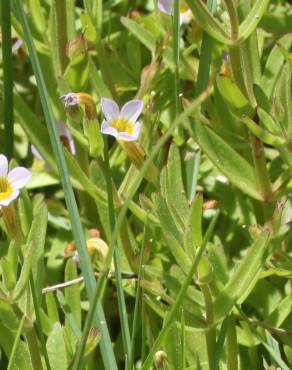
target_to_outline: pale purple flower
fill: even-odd
[[[120,110],[118,106],[115,102],[111,100],[106,98],[102,98],[101,103],[102,111],[106,119],[102,122],[101,129],[102,133],[114,136],[117,140],[126,141],[136,141],[139,137],[141,130],[141,124],[137,120],[141,113],[143,109],[143,102],[140,100],[133,100],[126,103]]]
[[[27,183],[31,177],[31,172],[23,167],[17,167],[8,172],[8,160],[4,155],[0,154],[0,206],[7,206],[14,200],[19,196],[20,191]]]
[[[174,1],[172,0],[158,0],[157,3],[158,7],[160,11],[169,15],[173,15],[173,9]],[[187,6],[184,1],[181,2],[180,11],[180,24],[189,22],[192,16],[192,12],[191,11]]]
[[[75,155],[76,152],[74,140],[73,139],[71,133],[63,122],[59,121],[57,123],[57,127],[59,134],[60,138],[63,143],[71,153],[71,154]],[[31,145],[31,151],[34,157],[38,160],[43,160],[43,158],[37,149],[34,145]]]
[[[61,96],[60,98],[63,102],[64,100],[65,107],[71,106],[75,106],[79,104],[80,103],[80,99],[78,95],[79,94],[73,93],[75,92],[71,92]]]

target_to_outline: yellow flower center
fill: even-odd
[[[10,183],[7,179],[7,178],[0,177],[0,201],[8,199],[12,194],[13,192],[13,188]]]
[[[180,7],[180,12],[181,14],[184,13],[189,10],[189,8],[186,2],[184,1],[182,1],[182,3]]]
[[[114,119],[111,123],[111,126],[115,128],[118,132],[125,132],[129,134],[133,134],[134,130],[134,126],[132,122],[128,120],[121,118],[116,118],[118,119]]]

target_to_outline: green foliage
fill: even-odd
[[[292,116],[291,7],[288,2],[278,0],[228,1],[174,0],[173,15],[160,12],[157,1],[39,0],[12,0],[1,2],[2,52],[0,82],[2,90],[0,109],[0,152],[14,158],[10,163],[11,168],[16,166],[15,160],[32,171],[32,179],[10,206],[1,208],[0,229],[0,368],[37,370],[48,369],[184,369],[203,370],[288,369],[292,367],[291,312],[291,262]],[[102,135],[100,129],[104,118],[101,105],[101,98],[114,99],[120,107],[131,99],[142,99],[144,108],[139,120],[143,129],[137,142],[124,142]],[[64,102],[60,96],[75,92],[76,103]],[[188,20],[182,21],[180,5],[188,7]],[[5,195],[0,172],[0,202]],[[30,152],[31,144],[39,152],[37,158]]]

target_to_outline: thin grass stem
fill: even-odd
[[[25,320],[25,316],[24,314],[19,324],[15,337],[11,353],[10,352],[8,367],[7,365],[7,370],[9,370],[13,369],[16,352],[20,339]]]
[[[135,300],[135,301],[132,330],[131,341],[131,352],[129,362],[129,370],[132,370],[134,365],[134,359],[135,343],[137,327],[138,319],[139,304],[141,299],[141,282],[143,266],[143,259],[145,247],[146,233],[146,229],[147,219],[144,226],[144,234],[141,249],[140,256],[140,260],[138,276],[136,291]]]
[[[10,158],[13,156],[14,144],[14,126],[13,103],[13,81],[12,58],[12,51],[11,28],[11,21],[10,4],[10,0],[2,0],[1,5],[2,46],[3,64],[3,114],[5,134],[5,152],[8,158]]]
[[[123,343],[125,354],[129,360],[131,356],[131,343],[129,326],[124,294],[123,290],[123,286],[121,274],[121,263],[120,259],[119,250],[115,246],[112,239],[111,235],[109,235],[110,240],[110,249],[114,251],[114,261],[115,267],[117,288],[118,298],[118,304],[121,323],[121,327]],[[116,221],[115,220],[115,216],[113,196],[112,180],[109,159],[108,144],[108,140],[107,136],[104,136],[104,151],[105,173],[107,187],[108,203],[108,208],[110,224],[110,229],[114,230]]]
[[[213,39],[204,31],[202,38],[201,52],[196,85],[196,96],[199,96],[206,88],[208,84],[210,70],[212,53],[213,47]],[[211,14],[215,13],[217,0],[207,0],[207,6]]]
[[[61,182],[64,190],[65,200],[67,205],[73,233],[80,260],[80,264],[84,277],[87,293],[89,297],[93,296],[96,288],[96,283],[89,255],[86,247],[86,243],[80,218],[67,167],[63,150],[60,140],[48,94],[43,75],[35,48],[27,18],[24,11],[22,2],[19,0],[15,0],[17,13],[23,29],[25,38],[28,48],[34,72],[39,90],[41,101],[53,150],[60,175]],[[101,352],[106,369],[117,369],[116,361],[103,309],[99,301],[96,306],[96,315],[95,320],[96,324],[100,329],[102,338],[101,341]]]
[[[174,96],[175,104],[175,116],[176,118],[179,113],[180,109],[180,91],[179,70],[180,48],[180,0],[174,0],[173,5],[173,51],[175,67],[174,82],[174,90],[175,98]]]

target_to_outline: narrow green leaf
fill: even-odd
[[[5,151],[8,158],[10,159],[13,154],[14,148],[14,128],[13,105],[13,81],[12,58],[11,26],[10,0],[1,1],[1,27],[2,37],[3,77],[3,116],[5,132]]]
[[[65,348],[64,335],[63,328],[59,322],[58,322],[54,325],[53,329],[48,338],[46,346],[49,357],[50,362],[52,369],[57,370],[66,370],[68,365],[67,363],[66,346]]]
[[[4,256],[1,260],[2,279],[4,287],[10,292],[15,288],[17,276],[18,261],[17,246],[15,245],[15,241],[12,241],[9,245],[7,255]]]
[[[76,334],[79,333],[79,337],[81,337],[81,309],[80,288],[78,284],[77,285],[73,285],[66,288],[65,293],[65,301],[69,308],[72,314],[75,319],[74,321],[79,331],[68,326],[71,324],[67,321],[70,319],[66,317],[65,328],[68,328],[69,336],[72,348],[74,348],[76,341]],[[65,269],[65,281],[69,281],[77,278],[77,269],[76,264],[71,260],[73,259],[68,259]]]
[[[202,228],[202,211],[203,201],[203,197],[200,193],[195,199],[192,204],[191,211],[189,219],[189,223],[191,228],[192,238],[193,247],[197,247],[197,246],[201,245],[202,241],[203,241]]]
[[[202,1],[194,0],[186,0],[187,3],[192,11],[194,16],[196,20],[205,31],[211,36],[218,41],[224,44],[229,45],[232,43],[227,32],[223,29],[221,25],[212,15],[206,6]]]
[[[26,253],[25,253],[22,267],[21,271],[20,276],[16,284],[15,288],[13,292],[13,300],[16,301],[21,297],[25,290],[28,284],[30,276],[32,263],[37,246],[37,245],[33,240],[28,246]]]
[[[31,21],[32,19],[33,23],[41,37],[45,37],[46,36],[47,24],[41,5],[40,0],[29,0],[29,4],[28,4],[30,11],[31,17]]]
[[[284,63],[285,59],[277,43],[270,53],[265,66],[261,80],[260,84],[267,97],[271,98],[274,91],[275,86]],[[280,39],[279,42],[283,47],[289,49],[292,43],[292,39],[290,34],[287,34]]]
[[[27,344],[23,341],[19,341],[17,347],[15,351],[13,362],[11,364],[11,370],[34,370],[32,364]],[[11,331],[8,329],[0,322],[0,333],[1,331],[0,340],[1,349],[8,359],[12,357],[13,352],[13,345],[15,342],[15,331]],[[17,327],[14,329],[17,330]]]
[[[251,119],[248,117],[243,117],[239,120],[244,123],[245,123],[252,133],[266,144],[271,145],[275,147],[282,146],[285,144],[285,139],[280,136],[271,133],[257,124]]]
[[[275,121],[273,117],[264,110],[260,108],[258,108],[257,112],[260,119],[261,124],[269,131],[273,134],[276,135],[281,135],[281,126]]]
[[[19,326],[17,332],[15,336],[15,340],[14,341],[13,346],[9,359],[7,370],[11,370],[14,369],[15,363],[15,358],[17,350],[18,347],[20,342],[20,338],[23,328],[25,319],[25,315],[24,315],[21,320],[19,324]]]
[[[259,192],[255,176],[254,170],[250,164],[211,129],[203,125],[197,120],[189,130],[202,149],[214,164],[231,182],[245,193],[258,200],[262,200],[262,196]]]
[[[77,321],[77,318],[68,304],[65,297],[61,291],[57,291],[57,297],[60,305],[64,313],[66,321],[66,325],[65,329],[69,330],[69,338],[71,346],[71,349],[75,350],[74,349],[76,345],[76,339],[80,340],[82,332],[81,331],[80,326],[80,322]]]
[[[27,245],[35,245],[33,260],[31,267],[32,274],[36,291],[37,299],[41,302],[42,289],[44,281],[44,248],[46,239],[46,235],[48,216],[47,205],[43,202],[38,205],[34,211],[34,216],[30,231],[28,235],[27,241]]]
[[[232,80],[227,77],[223,76],[218,76],[216,82],[217,80],[217,85],[219,90],[221,94],[228,104],[228,108],[235,114],[239,116],[245,115],[247,116],[251,116],[254,110],[253,109],[248,101],[237,86]]]
[[[214,320],[218,321],[225,317],[236,303],[242,303],[246,298],[253,287],[264,263],[263,257],[268,243],[269,235],[269,231],[264,231],[249,249],[224,289],[218,295],[214,303]]]
[[[245,20],[240,24],[239,28],[238,43],[241,43],[247,39],[252,33],[254,31],[261,20],[264,14],[269,3],[269,0],[256,0],[251,10]]]
[[[131,32],[135,35],[140,42],[149,50],[153,52],[156,46],[157,41],[158,42],[152,34],[142,26],[136,22],[128,18],[124,17],[121,18],[121,23]],[[163,58],[166,64],[173,70],[175,69],[175,64],[173,59],[173,55],[172,51],[170,47],[166,47],[166,48],[163,54]]]
[[[170,148],[169,153],[168,162],[165,171],[165,181],[164,188],[163,192],[169,209],[174,219],[176,219],[176,223],[182,226],[186,224],[189,214],[189,208],[182,179],[181,162],[179,151],[176,145],[172,144]]]

